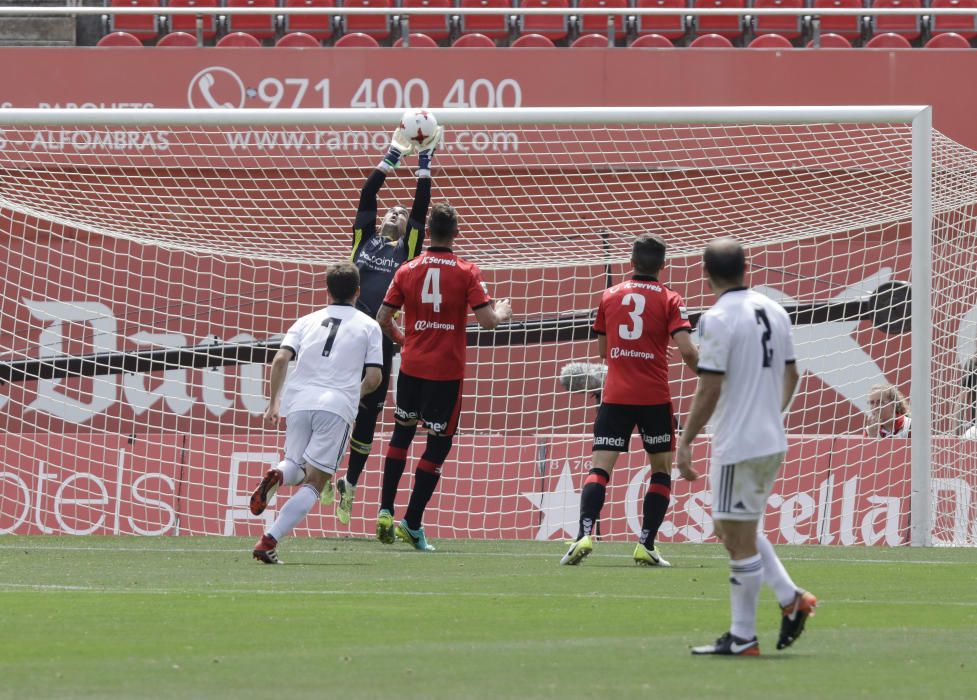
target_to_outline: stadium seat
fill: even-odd
[[[510,46],[513,48],[524,48],[528,47],[535,48],[553,48],[555,45],[552,40],[545,36],[534,33],[525,34],[517,38]]]
[[[303,33],[321,41],[332,38],[336,22],[333,16],[312,14],[308,15],[298,14],[285,15],[284,30],[286,34],[297,33]],[[288,8],[304,7],[309,8],[328,8],[335,7],[335,0],[285,0],[284,6]]]
[[[966,49],[970,48],[969,42],[961,35],[953,32],[949,32],[934,36],[926,43],[924,48],[931,49]]]
[[[672,42],[665,37],[659,34],[643,34],[635,39],[630,45],[631,48],[674,48]]]
[[[267,14],[255,14],[237,15],[228,13],[227,18],[227,29],[229,33],[240,32],[246,33],[257,39],[261,40],[274,38],[278,31],[277,22],[277,15],[271,13]],[[226,0],[226,8],[266,8],[273,9],[277,7],[276,0]]]
[[[710,34],[716,34],[732,40],[736,40],[742,37],[745,24],[744,18],[739,15],[710,15],[708,16],[699,16],[694,18],[695,33],[699,35]],[[702,9],[709,8],[713,9],[728,8],[740,9],[748,7],[746,0],[694,0],[693,7]]]
[[[159,34],[159,17],[155,14],[111,14],[108,26],[110,32],[126,32],[142,40],[151,40]],[[109,6],[115,8],[143,7],[150,8],[156,8],[160,6],[159,0],[110,0]]]
[[[390,16],[381,14],[375,15],[348,15],[343,18],[346,33],[354,34],[365,34],[373,37],[378,40],[384,39],[390,36],[390,27],[391,23]],[[350,8],[373,7],[388,8],[393,6],[392,0],[345,0],[343,5]]]
[[[568,17],[564,15],[524,15],[521,19],[520,31],[526,35],[541,35],[555,41],[565,39],[568,34]],[[520,7],[527,9],[534,8],[566,8],[570,7],[568,0],[522,0]]]
[[[848,49],[852,48],[851,43],[844,37],[840,35],[832,33],[820,34],[818,48],[833,49]],[[807,48],[815,48],[813,39],[806,44]]]
[[[865,44],[865,48],[872,49],[905,49],[912,48],[908,40],[904,37],[898,34],[892,33],[879,34],[874,36]]]
[[[407,13],[410,33],[418,32],[424,34],[436,41],[448,39],[452,32],[453,19],[451,14],[417,15],[412,16]],[[402,0],[401,5],[405,10],[412,7],[423,8],[444,8],[449,11],[453,6],[451,0]]]
[[[824,13],[832,8],[857,9],[862,9],[863,6],[861,0],[814,0],[812,7],[812,15],[816,10],[820,18],[820,31],[824,33],[832,33],[840,35],[850,41],[859,39],[862,35],[862,17],[851,15],[833,15]]]
[[[432,38],[426,34],[410,32],[409,39],[408,48],[438,48],[438,43]],[[403,47],[403,38],[398,38],[392,46],[396,48]]]
[[[375,48],[380,46],[375,38],[367,34],[357,32],[344,35],[334,43],[334,47],[360,47]]]
[[[582,35],[601,33],[606,34],[608,28],[610,15],[596,15],[590,14],[580,16],[580,30]],[[578,0],[577,7],[582,8],[628,8],[628,0]],[[616,35],[622,35],[625,30],[625,14],[616,14],[614,18],[614,30]]]
[[[503,39],[509,37],[509,15],[504,12],[498,15],[460,15],[460,30],[462,34],[478,33],[493,39]],[[461,0],[460,8],[498,8],[505,11],[511,8],[510,0]]]
[[[261,42],[255,37],[249,34],[242,32],[233,32],[222,37],[216,44],[217,47],[224,48],[253,48],[261,46]]]
[[[279,47],[286,48],[316,48],[320,47],[320,42],[314,37],[308,34],[301,32],[295,32],[285,35],[278,40],[275,45],[277,49]]]
[[[650,34],[659,35],[668,39],[679,39],[684,37],[687,32],[686,21],[686,16],[682,11],[687,7],[686,0],[636,0],[635,8],[675,8],[678,12],[674,15],[637,15],[635,19],[635,33],[639,36]]]
[[[478,33],[472,34],[465,34],[458,38],[451,46],[455,48],[494,48],[496,45],[494,41],[485,35]]]
[[[197,17],[189,14],[170,15],[170,32],[186,32],[196,36]],[[217,20],[217,15],[202,15],[202,39],[207,40],[212,39],[216,36]],[[168,7],[218,7],[218,0],[169,0]]]
[[[933,36],[944,33],[953,32],[968,40],[977,37],[977,14],[973,16],[945,16],[932,15],[931,32]],[[977,13],[977,0],[932,0],[931,5],[932,9],[947,8],[972,8]]]
[[[879,15],[871,18],[873,33],[878,34],[892,33],[900,35],[911,41],[918,39],[921,34],[921,17],[904,15]],[[922,7],[920,0],[874,0],[873,7],[877,9],[894,8],[903,8],[918,9]]]
[[[156,47],[197,47],[197,37],[185,32],[172,32],[163,37],[157,42]]]
[[[756,15],[754,19],[754,31],[755,35],[772,34],[778,34],[789,40],[799,39],[803,34],[802,13],[798,12],[797,16],[790,16]],[[804,0],[755,0],[754,7],[760,9],[770,8],[793,9],[801,10],[805,7]]]
[[[719,34],[705,34],[698,37],[691,42],[690,48],[731,48],[733,45],[729,39]]]
[[[748,46],[748,48],[755,49],[788,49],[793,48],[792,43],[786,38],[778,34],[763,34],[753,39]]]
[[[96,45],[99,47],[142,47],[143,45],[139,38],[127,32],[117,31],[101,37]]]
[[[591,33],[582,35],[572,42],[571,48],[607,48],[610,46],[607,35]]]

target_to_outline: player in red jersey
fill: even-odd
[[[480,327],[491,330],[512,316],[509,300],[492,301],[477,266],[456,256],[451,247],[458,232],[456,211],[448,204],[440,203],[432,207],[429,219],[430,246],[422,255],[398,268],[376,319],[384,332],[402,347],[402,361],[397,386],[394,429],[385,458],[377,536],[381,542],[389,544],[397,537],[421,551],[435,551],[427,542],[421,522],[424,510],[439,480],[442,466],[450,450],[460,411],[467,341],[466,323],[470,306]],[[415,472],[414,486],[404,519],[394,527],[394,504],[400,479],[406,466],[407,453],[420,420],[428,430],[427,445]],[[405,330],[401,331],[394,319],[394,313],[402,307],[404,311]]]
[[[644,233],[634,242],[631,260],[634,272],[630,279],[604,291],[592,329],[598,334],[598,352],[607,362],[608,369],[594,430],[592,466],[581,493],[580,522],[577,538],[560,562],[565,565],[578,565],[593,549],[591,534],[604,503],[606,488],[619,454],[627,451],[633,430],[637,425],[651,468],[650,484],[644,499],[642,532],[633,556],[637,564],[670,567],[653,545],[670,500],[671,469],[675,439],[675,425],[668,379],[668,355],[670,337],[678,348],[686,365],[695,372],[699,354],[691,338],[691,325],[681,297],[656,278],[664,265],[666,247],[662,237]]]

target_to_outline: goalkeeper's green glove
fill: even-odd
[[[415,146],[405,134],[399,126],[393,132],[387,154],[377,167],[385,172],[388,172],[396,167],[402,157],[409,155],[415,152]]]
[[[443,136],[443,127],[438,125],[432,135],[419,144],[418,149],[418,169],[416,173],[416,177],[430,177],[431,173],[431,162],[437,148],[440,144]]]

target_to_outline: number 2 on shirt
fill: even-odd
[[[636,340],[641,336],[643,329],[643,321],[641,314],[645,307],[645,298],[641,295],[632,293],[625,295],[622,299],[622,306],[634,303],[634,311],[627,312],[634,326],[629,328],[626,324],[619,325],[619,334],[622,339],[629,340]]]
[[[440,291],[440,269],[436,267],[432,267],[427,270],[421,293],[421,299],[422,303],[428,303],[433,305],[433,311],[439,312],[442,299]]]

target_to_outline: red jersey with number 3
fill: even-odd
[[[607,353],[606,358],[608,369],[601,399],[605,403],[633,405],[653,405],[671,402],[668,373],[668,351],[672,334],[681,331],[692,331],[681,296],[650,276],[635,275],[633,278],[606,290],[600,302],[593,328],[596,333],[606,336]]]
[[[456,256],[449,248],[431,247],[422,255],[402,265],[397,271],[383,301],[383,305],[397,309],[404,308],[403,325],[406,341],[402,353],[401,371],[415,377],[434,380],[455,380],[464,378],[467,341],[466,328],[469,307],[477,309],[492,302],[477,266]]]

